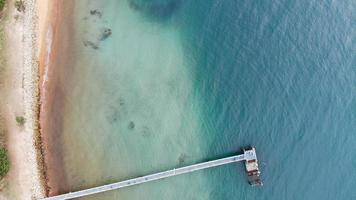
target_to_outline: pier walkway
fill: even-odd
[[[81,191],[73,192],[56,196],[45,198],[42,200],[63,200],[76,198],[104,192],[114,190],[121,188],[140,184],[165,178],[175,176],[192,172],[203,169],[210,168],[227,164],[246,160],[249,155],[245,153],[244,154],[238,155],[233,156],[215,160],[204,162],[183,167],[173,169],[153,174],[131,179],[119,182],[82,190]]]

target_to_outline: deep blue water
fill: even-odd
[[[253,1],[249,0],[233,1],[201,1],[182,1],[182,9],[175,22],[182,27],[188,56],[196,63],[195,77],[196,89],[204,98],[204,112],[207,119],[204,125],[208,131],[207,142],[210,155],[220,156],[232,153],[241,146],[252,144],[256,146],[261,163],[262,175],[265,185],[261,188],[252,188],[242,182],[241,167],[231,166],[219,169],[218,173],[213,173],[211,199],[269,199],[273,200],[292,199],[356,199],[356,102],[355,23],[355,2],[350,0],[332,1],[287,0],[269,1]]]

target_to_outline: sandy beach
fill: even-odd
[[[42,32],[45,27],[47,15],[48,0],[24,0],[26,12],[18,12],[14,6],[14,0],[8,2],[6,10],[7,14],[7,19],[5,22],[5,33],[6,47],[5,54],[7,67],[5,85],[5,102],[2,106],[5,116],[7,144],[11,165],[9,174],[6,178],[8,182],[7,186],[0,197],[2,199],[37,199],[45,196],[45,186],[42,162],[42,157],[40,149],[41,143],[39,135],[39,123],[38,119],[39,111],[39,91],[38,87],[39,75],[39,64],[40,49]],[[18,115],[24,117],[25,121],[23,126],[18,125],[15,119]]]
[[[59,0],[57,1],[52,1],[48,8],[48,14],[46,23],[42,32],[42,39],[40,55],[40,78],[39,82],[40,94],[40,113],[39,117],[43,156],[46,176],[46,192],[48,196],[58,195],[70,191],[67,185],[66,174],[63,166],[62,145],[61,139],[62,133],[62,117],[60,113],[64,107],[63,102],[63,92],[60,86],[63,85],[61,78],[58,74],[69,65],[72,60],[75,53],[72,45],[73,35],[72,17],[73,13],[74,1],[67,1]]]

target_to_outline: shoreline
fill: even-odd
[[[41,154],[43,155],[45,179],[46,191],[47,196],[57,195],[68,191],[65,171],[63,165],[64,164],[62,154],[61,138],[62,122],[61,115],[63,107],[61,85],[61,69],[68,65],[67,61],[71,54],[71,49],[70,42],[72,36],[72,32],[70,20],[64,20],[72,17],[71,9],[73,8],[75,2],[56,1],[50,3],[48,8],[49,12],[46,23],[41,33],[42,37],[39,65],[39,87],[40,97],[39,101],[40,105],[39,119],[41,140]]]
[[[28,150],[27,155],[33,166],[31,171],[32,185],[31,191],[33,192],[31,196],[35,198],[42,198],[45,194],[45,186],[43,180],[43,173],[44,173],[41,162],[42,158],[41,154],[39,154],[41,142],[39,136],[39,128],[38,115],[39,110],[38,103],[39,91],[37,86],[38,84],[38,75],[39,71],[38,64],[38,53],[39,45],[38,41],[41,41],[41,35],[39,35],[38,28],[41,23],[39,19],[41,11],[38,5],[41,3],[34,0],[27,0],[25,3],[26,10],[24,20],[24,32],[29,34],[24,34],[24,46],[25,50],[24,55],[24,76],[23,80],[24,90],[25,118],[30,120],[25,124],[25,131],[31,135],[33,142]]]
[[[46,188],[41,147],[41,141],[39,129],[39,90],[38,86],[39,80],[39,52],[42,39],[41,32],[47,18],[47,10],[48,2],[45,0],[24,0],[26,12],[18,12],[14,7],[14,0],[10,0],[7,5],[8,13],[5,23],[6,48],[5,55],[7,68],[5,86],[6,99],[3,108],[5,117],[6,135],[6,144],[9,152],[9,156],[11,164],[10,171],[7,177],[8,186],[5,188],[6,192],[4,193],[3,198],[8,199],[38,199],[46,196]],[[26,120],[23,126],[16,123],[15,118],[20,115]]]

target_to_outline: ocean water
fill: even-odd
[[[63,84],[63,123],[61,129],[61,142],[63,153],[63,165],[70,192],[76,190],[198,162],[234,154],[243,146],[251,144],[256,146],[261,167],[264,187],[252,188],[247,183],[242,164],[234,164],[84,198],[82,199],[202,199],[222,200],[239,199],[356,199],[356,134],[356,80],[355,33],[352,25],[355,18],[355,3],[350,0],[331,1],[283,0],[264,2],[245,0],[240,1],[180,0],[108,0],[102,1],[83,0],[75,2],[75,33],[71,41],[76,53],[72,62],[68,84]],[[105,39],[103,32],[109,29],[113,33]]]

